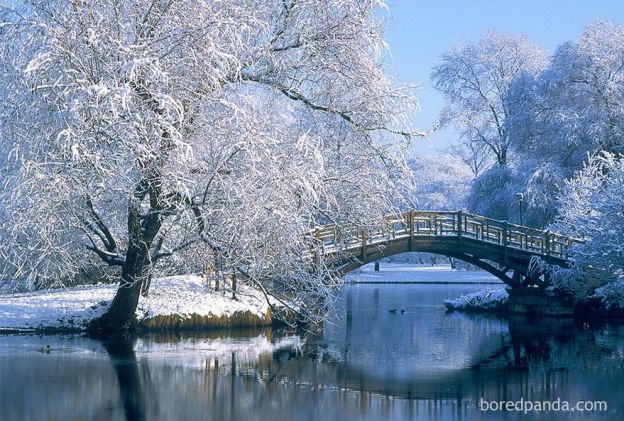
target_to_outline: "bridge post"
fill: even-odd
[[[550,256],[551,252],[550,247],[550,231],[548,230],[546,230],[544,234],[545,236],[545,254],[548,256]]]
[[[518,314],[538,316],[563,317],[569,317],[573,315],[574,311],[574,302],[570,297],[562,296],[541,289],[523,286],[522,287],[512,288],[509,294],[508,308],[509,314]]]
[[[409,225],[409,243],[408,247],[409,251],[413,251],[414,235],[414,211],[413,209],[409,211],[408,221]]]
[[[503,229],[502,238],[504,250],[504,264],[507,265],[508,263],[508,222],[505,220],[503,224]]]
[[[367,236],[365,231],[363,229],[362,234],[362,242],[361,255],[361,259],[364,265],[366,262],[366,254],[367,240]]]
[[[463,220],[463,214],[461,210],[457,212],[457,233],[459,245],[459,248],[461,251],[462,247],[462,234],[463,226],[462,228]]]

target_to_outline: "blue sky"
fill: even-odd
[[[488,30],[509,33],[523,33],[531,41],[551,51],[566,40],[576,40],[587,24],[601,18],[624,25],[624,0],[466,0],[387,0],[389,8],[389,23],[387,38],[392,56],[388,68],[398,82],[415,83],[423,87],[417,92],[422,110],[415,120],[416,127],[424,130],[430,128],[436,120],[443,103],[442,97],[433,90],[429,83],[429,76],[433,67],[438,63],[442,53],[455,44],[476,41]],[[415,141],[414,151],[418,154],[430,154],[440,147],[444,147],[455,134],[451,131],[443,130],[432,134],[431,142]]]

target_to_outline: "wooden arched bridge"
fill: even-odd
[[[435,253],[462,260],[488,271],[512,287],[535,285],[542,286],[547,284],[548,274],[536,264],[534,256],[541,258],[544,262],[564,267],[568,265],[567,253],[569,248],[580,240],[547,231],[531,228],[460,211],[446,211],[440,212],[412,210],[386,217],[384,227],[374,229],[349,225],[339,225],[332,224],[319,227],[313,231],[315,245],[313,254],[317,260],[321,255],[328,259],[334,267],[344,273],[381,258],[410,251]]]

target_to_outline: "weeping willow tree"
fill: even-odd
[[[383,25],[378,18],[379,1],[339,0],[143,1],[105,0],[97,2],[56,0],[16,2],[2,8],[0,49],[2,68],[0,109],[4,182],[0,197],[4,281],[50,284],[70,278],[87,266],[108,266],[119,279],[119,288],[108,310],[91,327],[107,330],[125,329],[132,323],[141,290],[147,294],[151,275],[191,266],[204,255],[218,256],[270,295],[278,278],[279,292],[295,298],[309,317],[314,317],[314,308],[333,293],[340,282],[322,261],[312,271],[303,251],[308,247],[304,234],[320,222],[376,224],[401,201],[396,195],[410,186],[409,172],[402,156],[408,138],[423,135],[407,124],[417,102],[407,89],[394,85],[382,69]]]

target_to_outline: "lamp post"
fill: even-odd
[[[518,202],[519,207],[520,225],[523,225],[523,205],[524,197],[523,193],[516,193],[515,197],[517,202]]]

